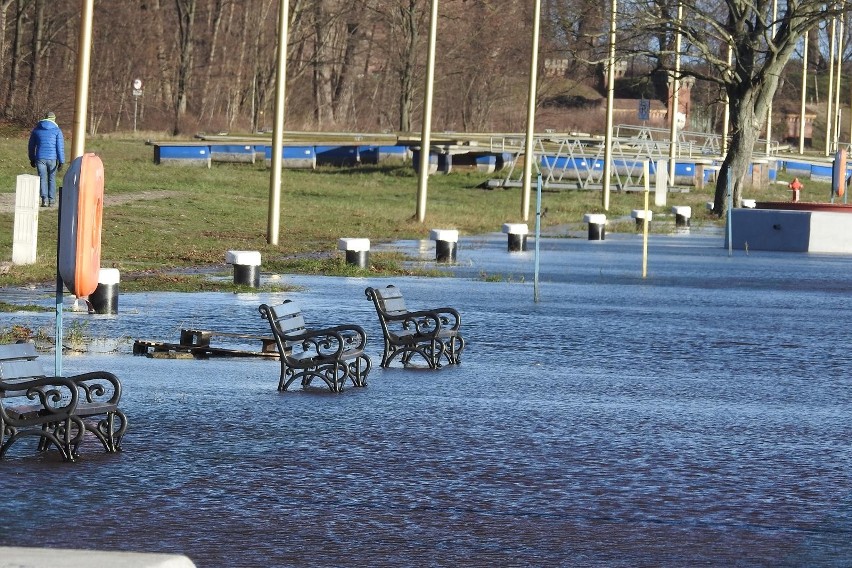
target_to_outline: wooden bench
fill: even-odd
[[[348,378],[354,386],[366,387],[366,378],[371,368],[371,360],[364,352],[367,337],[364,329],[357,325],[340,325],[323,329],[307,329],[301,311],[295,302],[286,299],[282,304],[271,306],[263,303],[259,308],[261,316],[269,322],[280,356],[281,369],[278,390],[283,392],[295,381],[299,379],[303,388],[308,387],[314,379],[321,379],[332,392],[341,392]]]
[[[19,437],[26,435],[40,435],[39,450],[45,450],[52,444],[58,447],[66,460],[73,460],[77,455],[86,430],[95,436],[109,453],[121,451],[121,442],[127,427],[127,418],[118,407],[121,396],[121,383],[114,374],[103,371],[91,372],[65,377],[49,377],[45,375],[34,345],[29,342],[0,346],[0,397],[4,415],[2,419],[5,423],[0,429],[0,436],[9,436],[0,449],[0,458]],[[21,406],[21,396],[30,399],[30,404]],[[32,430],[34,426],[41,426],[41,435]],[[56,408],[64,408],[61,413]]]
[[[465,342],[459,330],[461,322],[460,315],[455,309],[448,307],[410,312],[406,307],[402,293],[396,286],[390,285],[384,288],[366,288],[365,295],[373,301],[382,328],[384,339],[384,349],[381,367],[388,367],[393,359],[399,356],[402,363],[407,366],[414,355],[420,355],[432,369],[441,367],[442,359],[451,364],[458,364]]]

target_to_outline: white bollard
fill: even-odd
[[[89,296],[89,301],[95,313],[100,314],[116,314],[118,311],[118,302],[120,275],[119,270],[114,268],[101,268],[99,272],[98,285],[94,292]]]
[[[340,238],[338,241],[338,250],[345,251],[347,264],[354,265],[365,269],[369,267],[370,240],[367,238]]]
[[[513,252],[526,251],[527,249],[526,241],[527,241],[528,228],[527,224],[504,223],[502,226],[502,232],[508,234],[508,251]]]
[[[588,240],[593,241],[605,240],[606,214],[590,214],[586,213],[583,218],[583,222],[588,224]]]
[[[16,178],[15,212],[13,230],[12,264],[23,265],[35,263],[37,258],[37,242],[39,211],[40,187],[40,181],[38,176],[29,174],[20,174]]]
[[[458,230],[450,229],[432,229],[430,232],[430,239],[436,242],[435,248],[436,252],[436,261],[440,262],[455,263],[457,254]]]
[[[631,212],[631,216],[636,220],[636,230],[643,230],[645,222],[650,223],[653,217],[653,212],[650,210],[647,211],[647,221],[645,217],[646,210],[642,209],[635,209]]]
[[[244,285],[256,288],[260,286],[260,276],[261,254],[259,251],[242,251],[232,250],[226,252],[225,263],[233,265],[234,274],[233,283],[239,285]]]
[[[666,205],[666,201],[668,189],[668,161],[664,160],[659,160],[656,165],[655,186],[654,198],[655,206],[661,207]]]
[[[691,210],[691,206],[673,206],[672,211],[675,215],[675,221],[677,227],[690,227]]]

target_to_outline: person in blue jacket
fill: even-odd
[[[31,166],[37,169],[40,180],[41,207],[54,206],[56,195],[56,173],[62,169],[65,160],[64,143],[63,133],[57,124],[54,112],[50,111],[38,122],[31,132],[28,147],[28,154]]]

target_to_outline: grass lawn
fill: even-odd
[[[520,189],[482,189],[483,182],[506,174],[458,173],[430,176],[425,223],[416,221],[417,179],[412,164],[282,171],[279,245],[267,245],[270,174],[261,160],[254,164],[214,164],[212,168],[154,165],[152,146],[139,139],[103,137],[87,140],[87,151],[98,153],[104,162],[105,178],[101,266],[120,269],[123,290],[199,290],[223,287],[191,274],[190,269],[222,269],[226,250],[259,250],[263,257],[263,270],[336,274],[358,274],[359,269],[346,265],[336,247],[339,237],[368,237],[373,243],[405,239],[425,239],[432,228],[456,228],[462,236],[499,231],[503,222],[522,222]],[[54,282],[57,208],[40,210],[37,264],[25,266],[10,266],[14,214],[8,207],[0,213],[0,262],[5,262],[0,287]],[[580,224],[584,213],[602,212],[600,191],[544,191],[542,227]],[[0,138],[0,198],[14,203],[15,180],[19,174],[35,174],[26,157],[26,133]],[[693,227],[720,222],[706,212],[705,203],[712,198],[712,187],[683,194],[669,194],[667,206],[654,209],[655,219],[671,216],[671,205],[692,205]],[[612,192],[607,217],[613,220],[643,206],[643,194]],[[401,256],[372,254],[369,273],[404,273]],[[747,197],[769,200],[789,200],[787,185],[775,185]],[[827,191],[827,184],[806,184],[801,200],[814,199]],[[609,222],[608,232],[633,231],[634,224]],[[653,223],[652,230],[670,230],[673,223]],[[528,221],[532,230],[535,220],[535,192]]]

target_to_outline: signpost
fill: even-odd
[[[138,79],[134,79],[132,86],[132,94],[134,98],[134,115],[133,128],[134,134],[137,130],[137,123],[138,101],[139,97],[141,97],[143,93],[143,85],[142,80],[137,78]]]
[[[650,120],[650,100],[644,98],[639,100],[638,107],[638,120],[639,120],[644,122]]]

